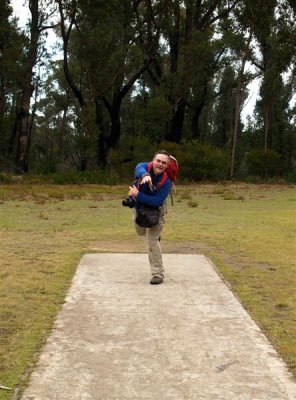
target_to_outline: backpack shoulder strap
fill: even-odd
[[[158,189],[164,184],[168,177],[167,173],[165,170],[162,175],[162,177],[160,181],[158,182],[157,187]]]

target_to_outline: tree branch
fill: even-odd
[[[43,32],[45,30],[55,28],[59,26],[60,24],[58,23],[56,24],[43,26],[39,28],[39,32]]]
[[[112,107],[111,105],[105,96],[102,96],[101,99],[103,102],[105,106],[109,113],[110,115],[112,112]]]
[[[120,91],[120,97],[123,98],[128,92],[131,88],[135,82],[143,73],[149,66],[152,62],[153,60],[154,59],[150,58],[144,63],[144,65],[137,70],[129,79],[128,81],[123,87]]]
[[[61,32],[63,40],[63,52],[64,66],[64,70],[65,76],[70,87],[82,108],[85,104],[85,101],[83,97],[82,92],[80,91],[75,83],[69,70],[68,59],[68,44],[72,27],[74,23],[76,12],[76,6],[74,7],[70,21],[70,23],[67,32],[65,26],[65,19],[62,6],[62,0],[57,0],[61,19]]]
[[[210,25],[217,21],[217,20],[221,19],[230,13],[239,2],[241,0],[234,0],[232,4],[212,18],[211,17],[219,4],[220,0],[215,0],[211,5],[208,10],[201,19],[197,27],[198,29],[202,29],[208,24]]]

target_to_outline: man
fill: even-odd
[[[163,183],[163,176],[170,162],[170,156],[168,152],[164,150],[160,150],[155,155],[152,162],[152,168],[148,171],[149,167],[149,163],[145,162],[138,164],[135,169],[135,177],[139,182],[139,186],[134,185],[129,187],[129,196],[135,199],[135,212],[134,216],[135,228],[138,235],[142,236],[147,235],[149,260],[152,277],[149,284],[159,284],[163,283],[164,277],[164,270],[162,258],[162,253],[160,243],[160,234],[162,230],[164,222],[165,201],[170,191],[171,185],[171,180],[167,177]],[[160,207],[160,214],[159,223],[155,226],[151,228],[141,228],[135,221],[137,209],[142,204],[156,208]]]

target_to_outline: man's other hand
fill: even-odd
[[[136,198],[139,192],[139,191],[135,185],[131,186],[129,188],[128,196],[131,196]]]

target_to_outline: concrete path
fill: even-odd
[[[149,269],[146,254],[90,254],[83,256],[64,306],[57,319],[53,333],[49,339],[28,387],[21,399],[28,400],[186,400],[296,400],[296,385],[284,364],[261,332],[203,255],[165,254],[166,278],[164,285],[149,286]]]

